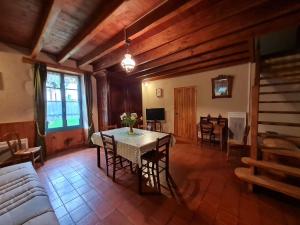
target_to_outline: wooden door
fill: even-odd
[[[180,88],[175,88],[174,91],[174,134],[178,137],[187,140],[195,141],[196,139],[196,87],[182,87]]]

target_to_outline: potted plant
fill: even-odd
[[[134,134],[133,128],[136,123],[140,120],[142,119],[140,118],[138,118],[137,113],[125,113],[125,112],[120,116],[121,120],[121,123],[124,125],[129,127],[130,128],[128,133],[130,134]]]

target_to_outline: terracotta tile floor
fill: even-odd
[[[100,225],[192,225],[200,224],[205,225],[280,225],[300,225],[300,202],[276,193],[260,189],[253,193],[247,192],[247,186],[233,175],[233,170],[239,162],[226,161],[225,153],[220,152],[216,147],[207,146],[202,147],[181,143],[177,143],[175,147],[171,149],[171,174],[178,187],[176,198],[171,197],[169,190],[164,191],[164,195],[151,195],[140,196],[137,191],[137,176],[127,171],[117,172],[117,183],[113,183],[111,179],[105,175],[105,169],[99,169],[96,165],[96,149],[87,149],[76,151],[50,159],[44,166],[38,169],[38,173],[48,192],[49,197],[61,224]],[[105,165],[102,156],[101,167]]]

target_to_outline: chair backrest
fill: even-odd
[[[22,147],[22,146],[20,138],[18,133],[8,133],[3,136],[2,136],[1,140],[6,142],[12,154],[13,154],[17,151],[23,148]]]
[[[164,152],[168,153],[171,139],[171,134],[169,134],[166,136],[161,138],[157,138],[156,144],[156,148],[155,150],[160,152]]]
[[[243,140],[243,144],[246,145],[247,145],[248,135],[249,135],[250,127],[248,124],[245,128]]]
[[[213,130],[213,124],[210,122],[202,122],[201,124],[200,122],[200,127],[202,135],[203,134],[211,134]]]
[[[112,151],[115,155],[116,151],[116,143],[113,135],[110,135],[104,134],[100,131],[101,136],[103,144],[104,149],[106,150],[104,151]]]
[[[115,124],[113,125],[107,125],[102,127],[103,132],[104,131],[107,130],[116,129],[117,127],[117,125]]]

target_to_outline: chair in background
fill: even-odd
[[[112,166],[113,170],[113,180],[115,183],[115,175],[116,171],[120,170],[129,166],[130,166],[131,172],[133,171],[132,164],[132,162],[130,162],[119,155],[117,153],[117,149],[115,140],[113,135],[107,135],[100,132],[103,143],[103,145],[105,153],[106,167],[106,172],[108,177],[109,175],[109,167]],[[122,164],[124,163],[126,162],[130,163],[126,165]]]
[[[16,161],[16,162],[21,161],[25,161],[30,160],[35,168],[36,162],[40,161],[42,165],[43,164],[44,164],[42,151],[41,150],[41,146],[29,148],[23,148],[21,142],[21,140],[18,133],[8,133],[1,138],[2,140],[7,142],[8,147],[11,152],[12,156],[12,159]]]
[[[138,129],[148,130],[148,129],[147,125],[142,124],[138,124]]]
[[[243,150],[247,148],[247,140],[250,128],[247,124],[247,116],[246,112],[229,112],[228,115],[228,131],[227,152],[227,160],[229,159],[230,155],[232,149],[236,149]]]
[[[212,141],[213,138],[214,140],[213,128],[213,124],[210,122],[200,122],[201,141],[201,142],[208,141],[210,144]]]
[[[117,129],[117,125],[115,124],[113,125],[107,125],[102,127],[102,130],[105,131],[106,130]]]
[[[220,148],[222,152],[223,151],[223,147],[225,142],[227,129],[227,118],[223,118],[219,115],[218,119],[217,117],[217,121],[214,125],[213,123],[213,133],[214,141],[218,140],[220,144]]]
[[[152,186],[156,187],[157,191],[153,193],[161,193],[161,187],[159,174],[164,171],[165,171],[165,176],[168,182],[169,176],[169,148],[171,139],[171,135],[170,134],[166,136],[162,138],[158,138],[156,142],[156,146],[153,150],[148,152],[141,156],[142,164],[140,169],[139,178],[139,182],[141,182],[144,175],[147,175],[150,183],[151,183],[151,178],[152,178],[154,185]],[[141,194],[143,193],[141,189]]]

